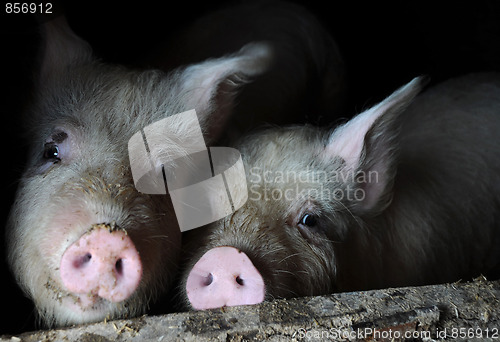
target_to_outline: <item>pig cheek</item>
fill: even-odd
[[[333,281],[332,279],[335,273],[335,258],[333,249],[326,238],[313,233],[306,228],[303,233],[300,227],[292,226],[287,226],[289,232],[291,232],[289,242],[290,254],[294,254],[296,258],[290,261],[287,267],[293,274],[292,279],[287,279],[292,295],[307,296],[329,293]],[[307,239],[302,235],[307,233]],[[285,296],[290,296],[290,293],[286,293]]]
[[[91,215],[79,207],[65,207],[58,210],[62,214],[56,214],[46,219],[42,228],[44,235],[39,244],[39,253],[46,262],[49,268],[49,272],[54,280],[58,279],[58,284],[60,278],[57,274],[59,269],[61,259],[64,251],[86,231],[90,227],[95,223],[91,219]]]
[[[10,242],[14,257],[13,262],[17,268],[21,267],[23,270],[19,271],[29,284],[34,282],[46,273],[53,275],[59,266],[58,262],[65,248],[71,243],[72,239],[76,239],[78,233],[71,235],[72,228],[79,218],[83,216],[78,207],[70,211],[54,202],[54,192],[46,191],[55,184],[38,176],[22,183],[18,191],[19,196],[11,214],[17,222],[11,229],[10,236]],[[29,288],[38,288],[35,283]]]
[[[300,225],[296,227],[296,228],[304,242],[315,247],[322,248],[327,248],[330,243],[330,241],[326,235],[326,234],[322,232],[319,228],[315,227],[305,227]]]

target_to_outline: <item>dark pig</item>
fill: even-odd
[[[251,304],[274,298],[325,294],[334,291],[346,291],[447,282],[470,278],[494,269],[500,262],[500,184],[498,177],[500,168],[500,73],[469,75],[442,83],[414,98],[422,89],[423,79],[417,78],[380,103],[333,130],[302,126],[268,129],[248,137],[238,146],[246,168],[249,198],[245,205],[232,215],[191,233],[191,255],[183,276],[182,290],[186,301],[192,308],[202,309],[241,304]]]
[[[74,34],[62,17],[44,25],[44,43],[38,80],[38,88],[31,109],[25,117],[29,144],[29,158],[11,212],[7,229],[9,263],[19,284],[35,304],[39,315],[47,325],[66,325],[141,314],[162,294],[168,290],[176,271],[181,241],[181,235],[169,197],[139,193],[134,186],[127,147],[128,140],[143,128],[163,118],[195,108],[207,143],[212,143],[232,129],[226,125],[231,115],[242,115],[234,106],[236,94],[246,91],[244,86],[267,71],[278,84],[284,82],[291,89],[302,89],[310,67],[312,77],[327,75],[321,70],[331,63],[323,60],[323,52],[334,46],[330,61],[340,57],[330,37],[318,38],[296,23],[292,20],[279,24],[271,19],[275,15],[299,15],[296,10],[279,11],[278,6],[270,13],[263,10],[261,16],[271,21],[267,25],[270,36],[264,34],[241,40],[228,54],[212,55],[196,63],[177,67],[172,70],[129,70],[121,66],[108,65],[94,57],[89,45]],[[176,137],[190,136],[191,125],[179,122],[164,132],[170,144],[162,150],[168,154],[169,149],[182,150],[176,143]],[[278,68],[273,56],[287,57],[273,41],[282,32],[281,42],[291,49],[290,60],[279,61],[292,69],[300,70],[300,77]],[[280,87],[274,86],[266,94],[287,104],[291,95],[295,101],[299,95],[294,91],[283,96]],[[305,12],[303,23],[313,32],[321,31]],[[207,40],[230,44],[233,40],[211,35]],[[244,29],[252,31],[251,20],[239,11],[241,23],[250,20]],[[264,101],[257,92],[252,102],[260,105]],[[274,118],[286,115],[283,111],[275,111]],[[193,36],[202,34],[193,30]],[[272,116],[265,121],[274,121]]]
[[[148,64],[169,69],[187,63],[197,63],[213,56],[219,56],[237,51],[250,41],[260,41],[269,42],[272,47],[273,57],[269,70],[245,86],[245,90],[237,94],[233,109],[238,113],[227,118],[231,128],[230,132],[223,132],[230,142],[263,123],[282,124],[313,122],[319,125],[326,116],[339,115],[343,110],[348,90],[346,84],[346,69],[338,47],[332,36],[316,17],[305,8],[296,4],[279,1],[265,1],[257,0],[224,7],[202,17],[189,26],[181,29],[180,34],[173,37],[164,49],[160,49],[147,60]],[[173,51],[164,57],[163,51]]]

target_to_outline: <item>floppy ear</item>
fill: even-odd
[[[426,82],[426,78],[418,77],[396,91],[380,103],[353,118],[345,124],[335,129],[331,134],[324,152],[324,157],[330,160],[337,157],[344,159],[343,173],[349,176],[345,179],[354,180],[355,189],[361,189],[363,196],[356,196],[356,202],[351,204],[357,213],[365,213],[376,210],[382,210],[389,204],[392,197],[392,186],[396,171],[397,154],[399,141],[398,137],[399,131],[398,116],[411,102],[420,91]]]
[[[90,62],[92,59],[92,51],[90,45],[75,34],[69,26],[64,16],[60,16],[47,22],[42,25],[42,36],[43,44],[41,54],[40,80],[42,84],[71,65]]]
[[[196,109],[201,125],[205,130],[207,141],[214,141],[219,135],[234,106],[234,99],[240,87],[250,82],[255,77],[265,72],[270,66],[273,54],[270,46],[265,43],[251,43],[246,45],[235,54],[216,59],[212,59],[190,66],[183,70],[180,76],[181,86],[181,92],[187,110]]]

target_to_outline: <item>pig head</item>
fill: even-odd
[[[478,74],[455,79],[435,87],[413,100],[425,83],[423,78],[417,78],[380,103],[333,130],[307,126],[298,126],[268,129],[245,138],[239,146],[246,167],[249,199],[245,205],[233,215],[190,234],[181,288],[187,305],[198,310],[229,305],[252,304],[268,299],[395,286],[421,285],[469,278],[486,272],[499,263],[500,221],[498,175],[500,168],[500,141],[496,132],[500,124],[500,76],[496,74]]]
[[[236,89],[267,68],[271,55],[269,47],[262,44],[250,44],[234,54],[175,69],[168,73],[158,70],[138,71],[105,64],[94,57],[88,44],[75,35],[69,28],[64,18],[61,17],[44,25],[42,55],[37,89],[32,108],[26,116],[26,135],[29,142],[29,159],[20,183],[7,228],[9,262],[17,280],[29,297],[33,299],[40,316],[47,325],[63,325],[101,320],[105,318],[126,317],[143,313],[151,302],[168,289],[176,270],[181,240],[180,232],[168,197],[141,194],[134,188],[127,148],[129,138],[144,127],[170,115],[195,108],[208,142],[213,141],[221,131],[226,115],[230,114]],[[175,145],[175,137],[189,134],[189,125],[174,124],[165,131],[172,148],[183,148]]]

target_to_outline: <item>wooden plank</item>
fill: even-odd
[[[334,340],[397,341],[411,338],[418,341],[447,340],[468,340],[495,341],[500,340],[500,281],[488,282],[481,278],[471,282],[419,287],[397,288],[361,292],[341,293],[317,297],[308,297],[262,303],[258,305],[224,308],[204,311],[176,313],[162,316],[144,316],[133,319],[110,321],[61,329],[32,332],[13,337],[4,335],[0,341],[80,341],[84,342],[127,341],[312,341]]]

